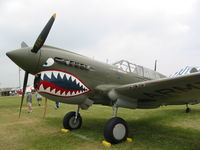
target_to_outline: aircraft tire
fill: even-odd
[[[65,129],[74,130],[79,129],[81,127],[82,123],[82,118],[79,113],[76,121],[77,122],[73,122],[75,121],[75,118],[76,112],[68,112],[64,117],[63,122],[63,126]]]
[[[191,112],[191,109],[190,108],[186,108],[185,112],[186,110],[186,114],[187,113]]]
[[[116,117],[114,117],[107,121],[106,125],[105,123],[104,132],[104,136],[105,140],[113,144],[116,144],[122,142],[126,140],[128,136],[128,127],[126,121],[125,122],[122,118]]]

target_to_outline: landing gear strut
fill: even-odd
[[[187,103],[186,106],[186,111],[185,109],[186,113],[192,112],[191,111],[191,110],[188,105]]]
[[[125,122],[122,118],[118,117],[115,116],[117,116],[117,112],[118,108],[117,105],[114,105],[113,108],[113,118],[109,119],[105,125],[104,130],[104,136],[105,140],[113,144],[116,144],[122,142],[126,140],[128,136],[128,126],[126,122],[126,120]]]
[[[64,116],[63,123],[63,127],[66,129],[73,130],[81,128],[82,122],[82,118],[79,112],[80,111],[80,107],[78,105],[78,108],[76,112],[69,112]]]

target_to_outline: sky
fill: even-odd
[[[200,46],[200,19],[200,1],[196,0],[106,0],[19,0],[0,0],[0,65],[0,88],[11,87],[15,87],[19,86],[19,69],[5,54],[6,52],[20,48],[20,44],[23,40],[31,47],[43,28],[53,13],[57,13],[57,17],[46,41],[45,44],[69,50],[95,59],[100,61],[112,63],[121,59],[125,59],[139,65],[154,69],[154,60],[158,59],[157,71],[166,75],[170,75],[187,66],[199,66]],[[24,72],[20,71],[21,86],[23,81]],[[33,76],[30,76],[29,84],[33,83]]]

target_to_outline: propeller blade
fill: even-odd
[[[24,97],[26,90],[27,83],[28,79],[28,74],[30,73],[26,72],[25,73],[23,87],[23,94],[22,95],[20,108],[19,115],[19,119],[21,115],[21,111],[23,103]]]
[[[34,53],[37,53],[39,50],[43,45],[48,35],[53,24],[56,17],[56,14],[53,14],[49,21],[48,21],[46,25],[40,34],[35,42],[35,43],[31,51]]]
[[[46,112],[47,106],[47,98],[45,98],[45,105],[44,109],[43,120],[46,116]]]

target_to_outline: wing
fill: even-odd
[[[162,105],[175,105],[191,103],[198,103],[200,98],[200,73],[192,73],[192,74],[171,78],[166,78],[158,80],[153,80],[136,83],[124,85],[122,86],[113,88],[113,90],[109,92],[109,96],[112,100],[114,98],[116,99],[119,106],[131,108],[151,108],[158,107]]]

